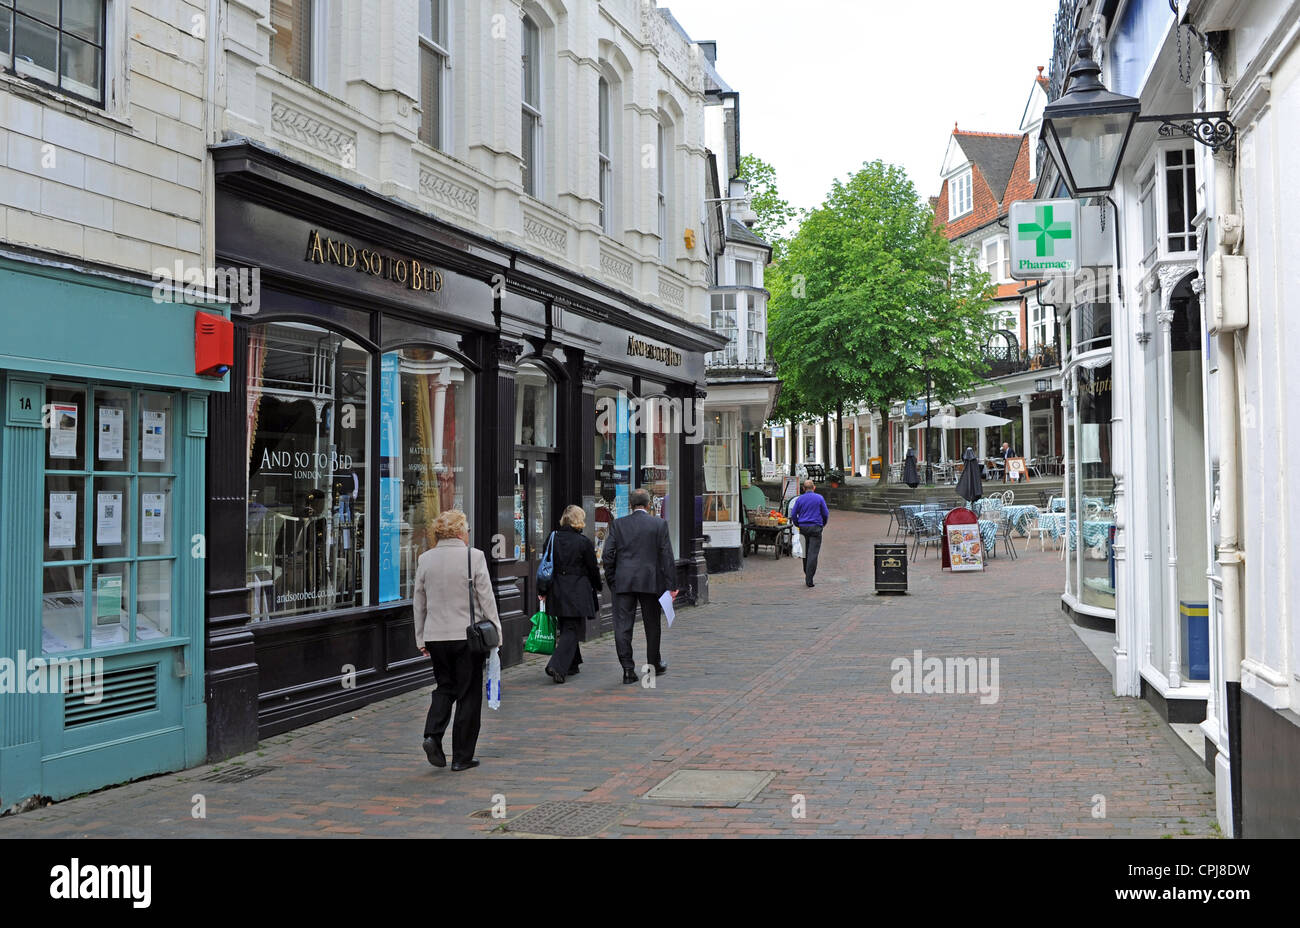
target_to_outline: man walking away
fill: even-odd
[[[639,604],[644,626],[648,661],[654,665],[658,675],[666,674],[668,668],[661,655],[660,596],[672,587],[676,573],[667,522],[649,514],[650,496],[647,490],[640,488],[630,491],[629,500],[633,512],[611,523],[602,558],[606,580],[614,597],[613,610],[616,651],[623,670],[623,684],[638,683],[632,648],[632,633]]]
[[[815,492],[815,483],[810,479],[803,483],[804,492],[791,505],[790,516],[792,522],[804,537],[804,568],[806,587],[815,587],[814,580],[822,538],[822,534],[829,517],[829,510],[825,499]]]

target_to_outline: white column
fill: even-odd
[[[1032,394],[1021,394],[1020,398],[1022,413],[1022,437],[1021,446],[1017,450],[1020,456],[1026,458],[1030,457],[1029,449],[1031,445],[1031,419],[1030,408],[1032,400]]]
[[[774,432],[769,429],[769,440],[770,452],[769,457],[775,468],[778,464],[777,457],[777,439]]]
[[[981,426],[978,430],[978,445],[977,452],[981,463],[987,456],[987,429]],[[981,402],[976,404],[976,412],[985,412],[985,404]]]
[[[1162,295],[1163,306],[1156,314],[1159,331],[1160,377],[1158,390],[1160,397],[1161,432],[1160,437],[1166,510],[1163,528],[1166,537],[1165,606],[1167,677],[1171,688],[1181,687],[1181,645],[1177,574],[1178,556],[1176,521],[1176,492],[1174,476],[1174,460],[1172,390],[1173,386],[1171,329],[1174,313],[1168,298],[1170,287],[1166,286]],[[1112,384],[1114,378],[1112,365]]]
[[[797,426],[797,443],[795,447],[794,467],[796,471],[804,462],[804,424],[801,420]]]
[[[901,419],[903,445],[902,446],[902,455],[899,460],[900,464],[906,458],[907,453],[911,446],[910,439],[911,437],[906,414]]]
[[[826,467],[826,460],[823,448],[823,430],[821,421],[814,420],[813,426],[814,430],[814,454],[816,461]]]
[[[852,460],[856,471],[861,464],[861,451],[859,443],[859,418],[856,414],[852,420],[852,433],[853,437],[852,452]]]

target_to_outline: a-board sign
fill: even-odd
[[[1008,480],[1027,480],[1028,476],[1026,462],[1023,457],[1011,457],[1006,459],[1006,471]]]
[[[946,531],[946,541],[949,552],[949,558],[952,571],[984,570],[984,550],[979,524],[974,524],[948,524]]]

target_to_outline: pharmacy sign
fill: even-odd
[[[1079,212],[1077,201],[1070,199],[1019,200],[1011,205],[1008,218],[1011,234],[1011,277],[1020,280],[1039,280],[1076,274],[1079,268],[1080,241]]]

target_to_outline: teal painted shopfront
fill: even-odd
[[[202,762],[206,755],[203,648],[205,466],[209,392],[227,390],[226,379],[195,375],[195,312],[228,314],[225,307],[156,301],[147,282],[0,257],[0,640],[0,809],[32,796],[60,797]]]

